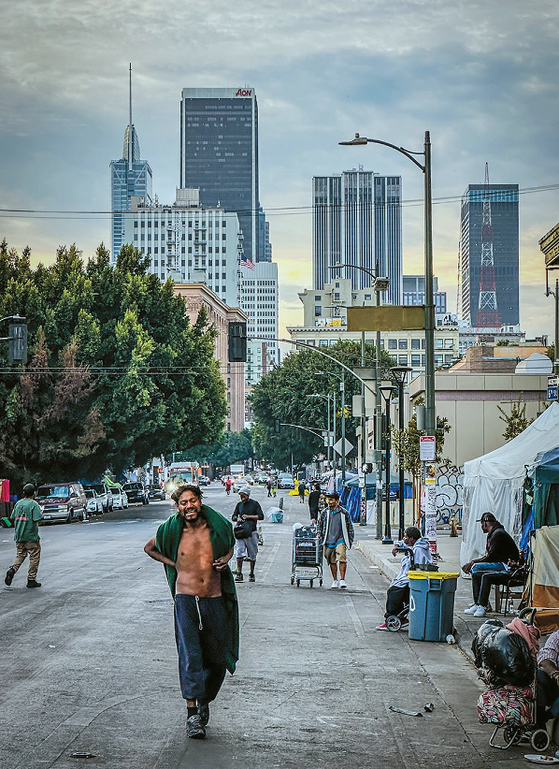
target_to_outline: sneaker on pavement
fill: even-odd
[[[386,625],[386,622],[384,622],[377,626],[376,625],[376,630],[384,631],[388,631],[388,629]]]
[[[204,727],[208,724],[210,716],[209,704],[204,702],[197,701],[198,715],[200,716],[201,722]]]
[[[477,618],[480,618],[485,616],[486,612],[486,608],[483,606],[478,606],[473,616]]]
[[[464,609],[464,614],[470,615],[474,615],[478,608],[479,608],[477,604],[474,604],[465,610]]]
[[[37,582],[36,580],[32,580],[28,579],[27,584],[27,588],[37,588],[41,587],[41,583]]]
[[[339,586],[338,580],[334,580],[331,585],[330,588],[331,589],[337,589]]]
[[[345,580],[341,579],[339,582],[339,587],[343,589],[348,587],[346,583]]]
[[[206,736],[206,731],[201,718],[200,714],[195,714],[187,718],[186,726],[187,732],[187,737],[194,739],[204,739]]]
[[[243,574],[237,572],[235,575],[234,580],[235,578],[235,582],[243,582]]]
[[[255,576],[254,574],[250,574],[249,577],[249,582],[254,583],[255,581]]]
[[[15,572],[12,568],[9,568],[7,572],[6,573],[5,580],[4,580],[6,585],[9,586],[11,585]]]

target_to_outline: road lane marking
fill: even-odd
[[[345,604],[353,624],[357,637],[362,637],[365,635],[364,628],[360,620],[356,611],[352,600],[350,596],[344,593]]]

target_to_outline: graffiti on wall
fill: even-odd
[[[462,515],[464,487],[463,486],[464,476],[462,470],[449,463],[441,463],[438,468],[438,474],[436,494],[437,514],[437,523],[448,524],[452,517],[457,523],[461,522]]]

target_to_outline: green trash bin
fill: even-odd
[[[409,639],[416,640],[438,642],[445,641],[447,636],[453,632],[453,621],[454,599],[459,573],[411,571],[408,573],[410,588]]]

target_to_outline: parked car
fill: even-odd
[[[140,482],[129,482],[122,485],[130,504],[138,503],[146,506],[149,502],[149,496],[147,488]]]
[[[88,488],[83,490],[87,500],[87,511],[88,515],[100,515],[104,513],[102,501],[95,490]]]
[[[153,485],[148,487],[148,495],[149,499],[165,500],[167,496],[165,489],[157,485]]]
[[[112,494],[107,484],[103,482],[91,483],[86,485],[85,488],[95,490],[102,503],[104,513],[110,512],[113,508],[113,501]]]
[[[198,485],[203,486],[209,486],[210,484],[210,480],[207,476],[201,475],[198,478]]]
[[[87,513],[87,501],[82,484],[78,482],[66,482],[64,483],[52,483],[42,484],[37,490],[36,500],[41,508],[44,522],[60,520],[70,523],[74,520],[85,520]]]
[[[112,486],[110,489],[112,495],[113,505],[113,509],[124,509],[128,508],[128,498],[126,492],[120,487]]]
[[[295,484],[292,476],[288,473],[280,473],[278,477],[278,489],[288,489],[290,490],[295,489]]]

